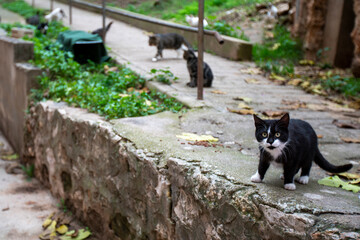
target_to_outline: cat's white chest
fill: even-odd
[[[282,154],[282,148],[280,147],[273,149],[269,150],[271,149],[266,149],[267,152],[271,155],[274,160],[275,160],[281,156]]]

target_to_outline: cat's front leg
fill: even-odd
[[[192,87],[196,87],[197,86],[196,81],[196,77],[192,76],[191,75],[191,79],[189,83],[187,83],[187,86]]]
[[[162,49],[158,49],[158,50],[154,58],[152,58],[152,62],[153,60],[154,62],[160,60],[161,57],[162,59]]]
[[[260,161],[258,168],[258,171],[251,177],[251,181],[257,183],[263,182],[261,181],[263,180],[267,170],[268,170],[268,169],[270,165],[267,161]]]
[[[284,169],[284,188],[287,190],[296,190],[296,185],[294,184],[294,180],[295,172],[291,170],[287,169]]]

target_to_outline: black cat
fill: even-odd
[[[38,26],[40,23],[40,19],[41,21],[39,11],[37,11],[36,14],[28,18],[26,18],[26,23],[31,25]]]
[[[323,157],[318,148],[317,136],[310,124],[304,121],[296,119],[290,120],[289,114],[285,114],[280,120],[262,120],[254,114],[254,118],[256,130],[255,134],[256,138],[259,143],[260,155],[260,160],[258,170],[251,178],[251,182],[261,182],[263,179],[267,170],[272,163],[275,166],[283,168],[284,188],[288,190],[295,190],[294,177],[301,168],[301,173],[300,178],[296,179],[300,184],[307,184],[309,180],[309,175],[312,164],[312,160],[323,169],[329,172],[334,173],[344,172],[352,168],[352,164],[348,164],[339,166],[335,166],[330,163]]]
[[[178,57],[180,57],[182,52],[184,48],[188,49],[188,48],[192,49],[191,45],[186,41],[184,37],[176,33],[166,33],[164,34],[157,34],[150,36],[149,37],[149,46],[156,46],[157,48],[157,52],[155,56],[155,57],[151,60],[156,61],[163,57],[162,53],[163,49],[173,49],[177,51]]]
[[[187,62],[187,67],[190,77],[190,82],[186,84],[188,85],[186,86],[192,87],[196,87],[197,85],[197,63],[198,59],[193,50],[189,49],[184,51],[183,57]],[[207,63],[203,62],[203,86],[206,87],[211,87],[213,79],[213,74],[211,69]]]

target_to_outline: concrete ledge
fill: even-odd
[[[14,149],[20,156],[22,155],[24,130],[25,112],[27,108],[27,97],[31,88],[36,86],[36,77],[41,73],[40,69],[36,68],[29,64],[23,63],[33,58],[33,43],[28,41],[7,37],[0,37],[0,55],[1,53],[0,63],[0,128]]]
[[[34,162],[36,176],[49,187],[54,195],[65,200],[71,207],[71,211],[79,217],[102,239],[259,239],[333,239],[348,236],[352,239],[359,238],[358,227],[360,209],[353,194],[332,188],[331,198],[320,196],[319,185],[307,186],[294,192],[285,191],[272,180],[272,184],[253,184],[248,180],[256,168],[257,158],[251,155],[245,155],[234,149],[223,148],[220,155],[206,148],[193,146],[192,150],[178,141],[175,136],[183,131],[179,125],[186,125],[214,112],[204,111],[190,112],[179,118],[178,114],[166,112],[151,116],[114,120],[110,123],[95,114],[86,113],[86,110],[68,107],[65,103],[42,102],[31,109],[27,124],[27,135],[28,150],[25,155],[27,159]],[[212,115],[216,121],[224,120],[224,115],[218,112],[218,116]],[[244,134],[253,130],[246,124],[242,126]],[[226,121],[234,122],[239,116],[226,117]],[[339,207],[339,198],[344,205]]]
[[[165,21],[139,14],[116,8],[108,7],[106,9],[108,17],[124,22],[144,30],[156,33],[164,33],[175,32],[182,35],[193,45],[197,45],[197,28],[190,27]],[[204,34],[204,49],[220,56],[234,60],[251,60],[252,56],[252,44],[249,42],[226,36],[222,36],[224,39],[224,44],[220,45],[212,34]],[[78,0],[72,0],[73,6],[93,12],[102,13],[102,8],[98,5],[85,2]],[[68,0],[57,0],[57,1],[68,4]]]

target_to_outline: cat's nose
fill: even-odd
[[[274,139],[272,138],[268,138],[267,141],[267,143],[272,144],[274,141]]]

